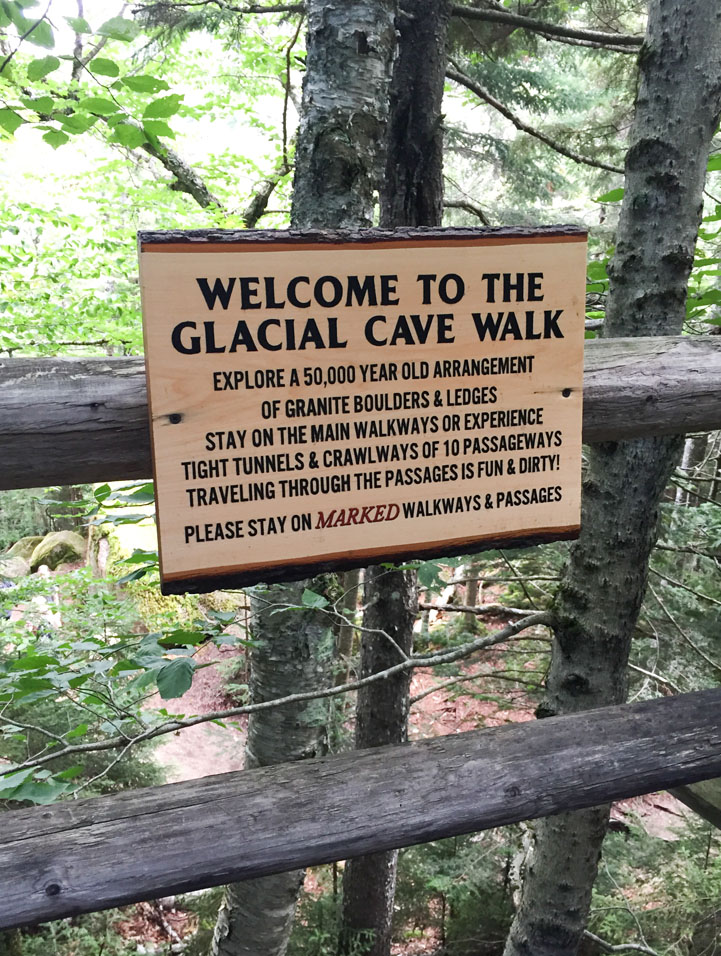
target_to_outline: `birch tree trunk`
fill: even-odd
[[[385,173],[381,189],[381,226],[388,228],[406,225],[439,225],[442,217],[442,136],[441,111],[446,63],[445,39],[449,12],[446,0],[419,0],[399,12],[399,53],[394,66],[391,90]],[[344,872],[342,925],[340,943],[341,952],[356,952],[358,943],[367,956],[390,956],[398,852],[388,851],[348,861]],[[364,594],[366,604],[361,652],[361,676],[383,670],[399,661],[399,652],[411,654],[417,605],[416,572],[375,568],[366,571]],[[361,748],[403,743],[407,738],[410,673],[363,687],[357,695],[355,747]],[[379,631],[384,631],[394,640],[396,647]]]
[[[640,55],[640,83],[626,164],[626,189],[617,237],[604,333],[608,336],[666,335],[679,333],[685,317],[686,290],[700,218],[708,150],[721,110],[721,12],[717,0],[651,0],[645,44]],[[656,438],[591,446],[589,474],[584,489],[581,537],[571,551],[565,577],[556,598],[557,623],[546,697],[538,716],[574,712],[624,701],[627,693],[627,664],[631,639],[646,586],[649,554],[655,540],[659,498],[682,448],[682,438]],[[608,818],[607,806],[563,815],[539,822],[526,868],[521,901],[505,947],[505,956],[571,956],[576,953],[586,924],[592,889]]]
[[[306,70],[297,143],[292,225],[301,228],[355,228],[372,225],[374,193],[379,181],[379,147],[385,134],[392,57],[395,47],[395,0],[344,0],[343,5],[321,0],[307,0],[306,9],[308,24]],[[273,586],[252,601],[256,625],[254,636],[263,642],[252,659],[251,690],[253,700],[271,699],[298,690],[320,689],[332,683],[332,651],[334,638],[329,617],[307,610],[270,614],[280,604],[300,604],[304,586],[322,592],[338,584],[328,579]],[[219,915],[211,951],[214,956],[282,956],[286,949],[303,872],[297,871],[229,886]],[[313,701],[257,714],[249,721],[248,766],[312,757],[323,750],[326,708]]]

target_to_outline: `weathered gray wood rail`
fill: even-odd
[[[479,830],[710,778],[721,775],[721,688],[715,690],[422,741],[401,747],[385,747],[300,763],[280,765],[106,797],[4,814],[0,843],[0,927],[10,927],[287,870]]]
[[[0,489],[147,477],[152,474],[144,366],[141,358],[95,359],[0,359]],[[721,428],[721,338],[698,337],[598,340],[587,342],[584,384],[584,440],[588,442],[707,430]]]

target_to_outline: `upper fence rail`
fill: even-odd
[[[45,358],[0,359],[0,489],[62,485],[149,477],[152,472],[144,363],[142,358]],[[721,338],[700,336],[595,340],[585,343],[583,440],[593,442],[721,429]]]

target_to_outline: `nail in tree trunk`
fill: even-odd
[[[686,290],[700,218],[708,150],[721,110],[721,9],[716,0],[651,0],[645,45],[641,52],[639,89],[626,164],[625,193],[612,269],[605,332],[607,336],[664,335],[680,333],[685,316]],[[627,665],[631,638],[646,587],[649,554],[655,539],[659,499],[681,451],[682,439],[672,437],[602,444],[591,447],[589,473],[584,489],[581,537],[571,550],[568,567],[556,599],[557,624],[546,698],[538,716],[572,712],[622,702],[627,694]],[[536,824],[535,845],[528,860],[520,905],[505,948],[505,956],[569,956],[576,953],[587,921],[590,898],[608,818],[607,806],[547,819]]]
[[[308,0],[306,7],[308,26],[306,67],[296,154],[292,225],[301,228],[358,228],[372,225],[374,191],[378,182],[379,149],[385,135],[392,56],[395,49],[394,0],[345,0],[341,5],[322,0]],[[306,610],[270,615],[269,607],[300,602],[304,586],[321,593],[328,585],[327,575],[325,580],[273,586],[253,600],[257,637],[262,637],[262,647],[253,653],[251,691],[253,700],[270,699],[290,692],[325,687],[332,683],[332,637],[331,618]],[[281,956],[285,953],[303,873],[298,871],[228,886],[214,936],[211,956]],[[248,764],[260,765],[312,756],[321,752],[325,734],[326,708],[320,702],[305,703],[255,714],[249,723]]]
[[[381,188],[381,226],[388,228],[406,225],[440,225],[442,213],[442,139],[441,110],[446,62],[445,47],[448,7],[445,0],[419,0],[399,12],[399,52],[393,71],[385,175]],[[390,956],[398,851],[389,851],[347,861],[344,876],[340,951],[345,953],[357,951],[357,945],[369,956]],[[399,652],[381,631],[385,631],[405,654],[412,652],[414,623],[417,611],[417,585],[415,572],[373,567],[366,571],[364,594],[365,608],[361,654],[361,674],[365,676],[385,669],[399,661]],[[356,716],[356,748],[404,743],[407,738],[410,673],[362,687],[358,693]]]

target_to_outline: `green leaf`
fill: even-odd
[[[43,135],[42,139],[55,149],[69,141],[69,136],[60,130],[50,130]]]
[[[89,112],[105,116],[117,112],[119,108],[117,104],[107,98],[101,97],[92,96],[83,98],[79,102],[79,106]]]
[[[166,647],[198,646],[207,640],[207,634],[200,631],[196,631],[181,629],[175,629],[163,635],[158,641],[161,646]]]
[[[88,724],[80,724],[72,730],[65,735],[67,739],[71,739],[82,736],[86,734],[88,730]]]
[[[171,94],[171,95],[153,100],[146,108],[143,115],[143,119],[167,118],[178,112],[182,98],[180,94]]]
[[[68,116],[61,114],[56,114],[54,118],[58,120],[69,133],[76,134],[84,133],[94,125],[97,121],[97,117],[93,115],[83,114],[72,114]]]
[[[110,142],[115,142],[129,148],[136,148],[142,145],[146,141],[146,137],[142,129],[133,125],[126,123],[121,123],[116,126],[113,134],[110,139]]]
[[[95,57],[89,64],[90,71],[100,75],[112,77],[117,77],[121,70],[115,62],[107,58],[101,57]]]
[[[2,108],[0,111],[0,126],[5,130],[12,135],[24,121],[20,115],[13,110],[8,108]]]
[[[601,203],[612,203],[622,201],[624,194],[624,187],[619,187],[608,192],[596,198],[595,201]]]
[[[36,98],[23,98],[22,101],[25,106],[40,114],[50,114],[56,104],[51,96],[41,96]]]
[[[602,280],[607,278],[606,262],[599,260],[591,260],[587,266],[587,275],[589,280],[594,281]]]
[[[28,768],[24,770],[6,774],[0,775],[0,798],[6,799],[20,787],[34,773],[34,768]]]
[[[70,780],[75,778],[82,774],[84,768],[80,765],[76,765],[60,772],[55,775],[58,780]]]
[[[140,75],[124,77],[122,83],[133,92],[154,94],[160,91],[169,89],[168,85],[164,80],[145,74]]]
[[[27,70],[28,78],[32,81],[40,80],[60,67],[60,60],[55,56],[48,55],[34,60],[28,65]]]
[[[76,34],[88,34],[92,33],[92,29],[86,20],[82,17],[65,17],[65,20]]]
[[[717,171],[721,170],[721,154],[715,154],[709,158],[707,165],[707,171]]]
[[[55,44],[53,32],[49,24],[43,20],[27,35],[26,40],[34,45],[49,49],[53,49]],[[28,28],[32,24],[28,23]]]
[[[185,657],[177,658],[160,668],[157,674],[157,684],[160,695],[164,700],[180,697],[191,687],[196,664],[192,659]]]
[[[314,608],[324,608],[330,603],[324,596],[306,588],[303,592],[301,600],[303,606]]]
[[[167,123],[162,120],[147,120],[143,122],[143,127],[149,137],[165,136],[171,138],[175,138],[175,133]]]
[[[96,500],[101,503],[106,499],[111,492],[111,486],[107,483],[103,483],[93,490],[93,494]]]
[[[138,24],[131,20],[126,19],[120,16],[116,16],[107,21],[96,31],[98,35],[126,42],[133,40],[140,33],[140,28]]]

